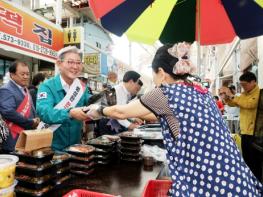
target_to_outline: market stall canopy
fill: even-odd
[[[159,40],[163,43],[175,43],[179,41],[185,41],[192,42],[199,40],[201,45],[211,45],[231,42],[235,36],[244,39],[258,36],[263,34],[263,8],[256,1],[246,0],[241,1],[231,0],[168,0],[170,1],[157,0],[89,0],[90,6],[96,17],[100,19],[103,27],[114,34],[120,36],[126,34],[129,40],[148,44],[152,44]]]

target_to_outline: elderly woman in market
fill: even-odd
[[[144,118],[157,117],[161,123],[164,140],[164,144],[167,151],[167,158],[170,172],[173,184],[169,194],[172,196],[258,196],[263,196],[263,189],[262,185],[252,173],[245,163],[235,143],[232,139],[227,126],[211,95],[206,88],[191,78],[195,68],[189,59],[190,45],[184,42],[173,45],[165,45],[158,49],[152,62],[153,78],[157,88],[142,96],[140,100],[134,101],[126,105],[117,105],[109,107],[105,107],[94,105],[88,107],[89,111],[88,114],[91,118],[96,119],[104,116],[121,119],[136,117]]]

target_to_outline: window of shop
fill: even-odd
[[[96,42],[96,47],[100,49],[101,49],[101,44],[98,42]]]
[[[45,74],[47,78],[53,77],[55,73],[54,70],[55,72],[55,67],[54,63],[49,62],[42,60],[40,60],[39,63],[39,72],[41,72]]]
[[[6,59],[2,58],[0,60],[0,81],[2,82],[3,79],[5,75],[8,71],[9,67],[14,60],[10,59]]]

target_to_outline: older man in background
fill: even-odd
[[[82,57],[82,52],[74,46],[70,46],[62,49],[58,52],[58,56],[56,64],[59,70],[59,74],[41,84],[38,90],[37,103],[37,113],[43,121],[40,125],[40,128],[48,127],[54,131],[52,145],[52,150],[62,150],[67,147],[74,144],[80,143],[81,139],[82,121],[86,120],[88,116],[87,116],[82,107],[86,105],[90,96],[89,90],[78,78],[83,68]]]
[[[122,82],[115,86],[111,89],[110,94],[112,96],[107,96],[107,105],[124,105],[128,103],[132,98],[132,97],[137,95],[137,94],[140,90],[143,84],[141,80],[140,79],[140,74],[134,71],[128,71],[124,74],[123,78],[123,82]],[[97,136],[105,134],[116,134],[123,131],[132,130],[138,127],[142,124],[142,120],[138,119],[136,119],[130,120],[132,119],[119,120],[103,118],[104,119],[99,120],[97,126],[96,130],[96,134]]]
[[[18,61],[13,62],[9,68],[10,76],[10,80],[7,84],[3,85],[0,89],[0,112],[8,127],[10,132],[6,140],[3,142],[2,147],[4,153],[8,153],[14,151],[16,142],[18,138],[20,133],[24,130],[32,129],[36,128],[39,122],[39,118],[36,118],[36,114],[32,99],[28,90],[27,87],[29,84],[30,74],[28,66],[25,62],[17,60]]]

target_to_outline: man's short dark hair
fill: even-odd
[[[139,84],[142,88],[143,85],[143,82],[139,79],[138,82],[138,86]]]
[[[36,76],[35,74],[32,80],[32,85],[36,86],[40,84],[41,82],[45,80],[46,77],[45,74],[41,73],[37,73]]]
[[[23,61],[19,60],[15,60],[17,61],[12,62],[9,68],[9,73],[15,74],[17,69],[18,64],[22,64],[26,66],[28,65]]]
[[[253,81],[257,82],[257,79],[255,74],[251,72],[249,72],[249,71],[244,73],[240,76],[239,81],[244,81],[249,82]]]
[[[131,80],[135,82],[137,82],[140,77],[140,74],[134,71],[128,71],[124,74],[123,78],[123,82],[129,82]]]

